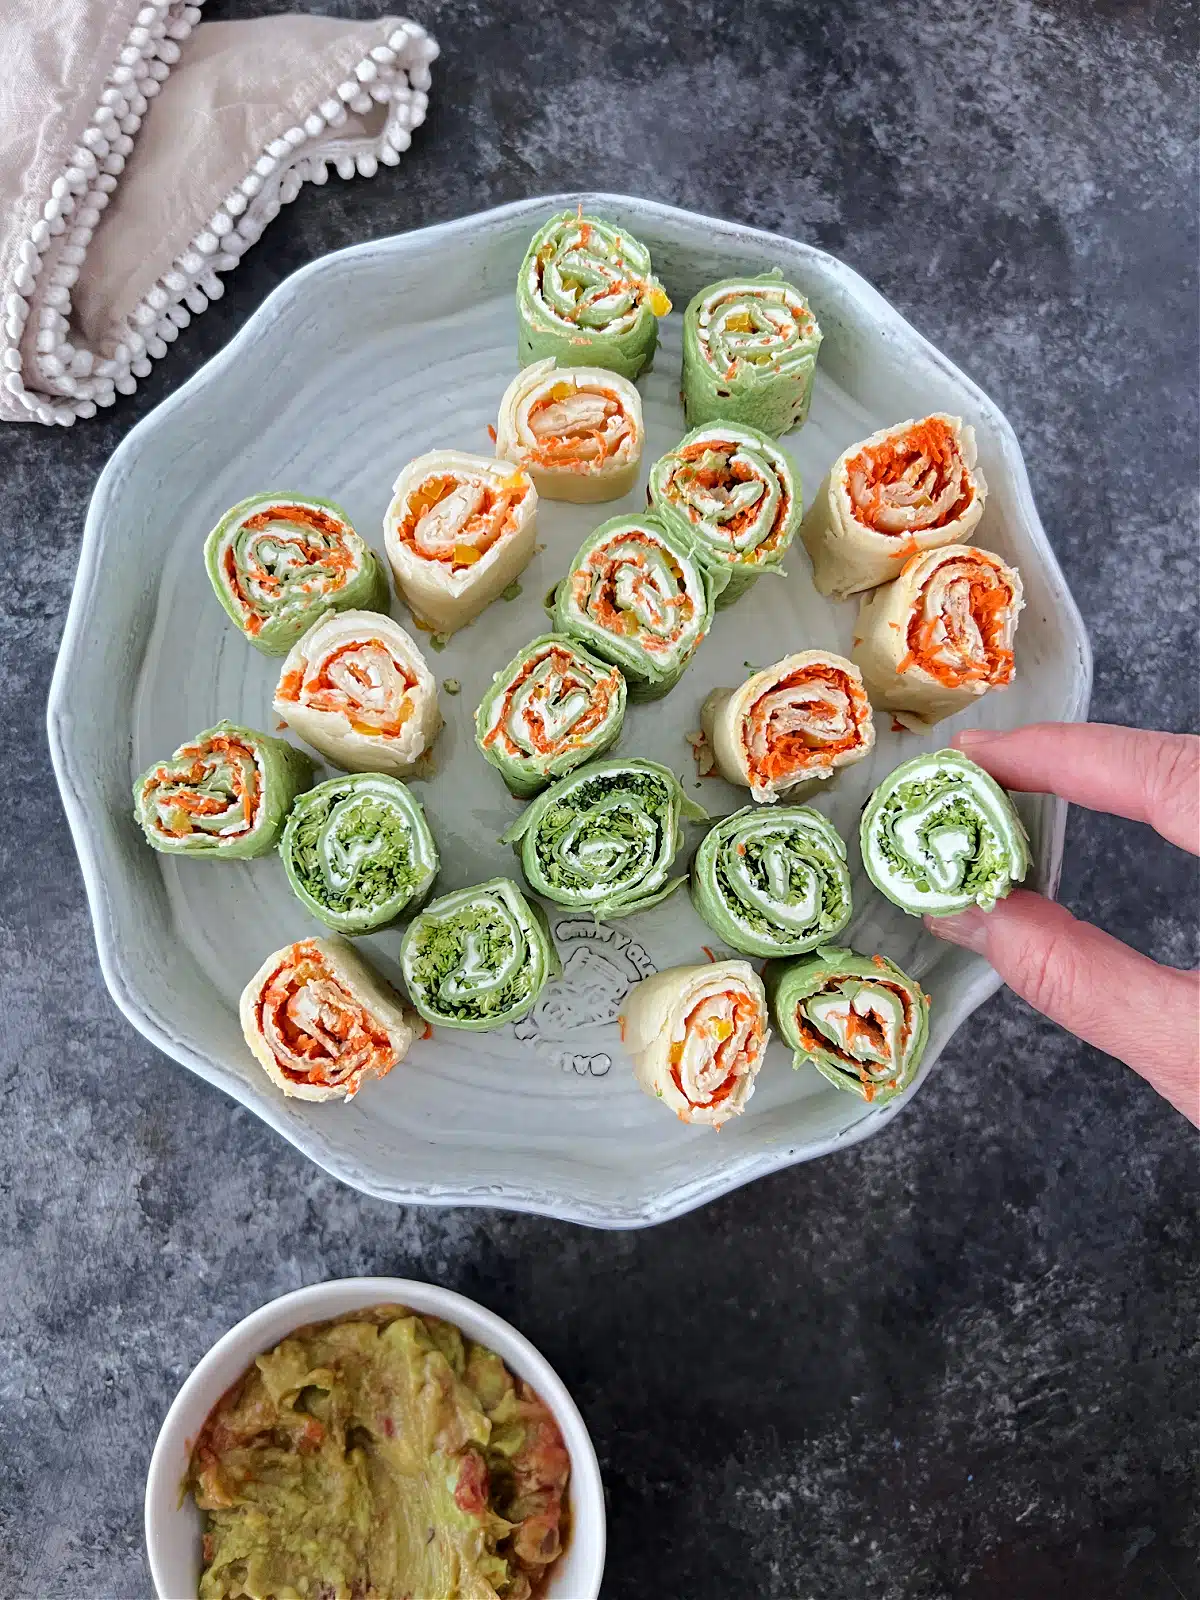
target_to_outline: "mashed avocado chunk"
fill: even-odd
[[[193,1449],[186,1482],[205,1518],[199,1600],[497,1600],[532,1600],[561,1550],[566,1528],[569,1458],[553,1416],[532,1390],[514,1378],[495,1353],[469,1341],[452,1325],[387,1305],[298,1330],[255,1363],[212,1410]]]

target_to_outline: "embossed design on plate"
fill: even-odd
[[[594,1043],[595,1029],[616,1024],[623,1001],[632,984],[658,971],[645,947],[617,927],[596,924],[589,918],[559,919],[553,930],[563,964],[562,978],[543,993],[534,1009],[513,1027],[515,1036],[554,1060],[562,1071],[600,1078],[609,1072],[614,1061],[609,1050],[570,1048],[584,1031],[589,1045]]]

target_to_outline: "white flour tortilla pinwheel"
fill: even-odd
[[[434,450],[410,462],[398,476],[384,525],[386,551],[397,588],[421,628],[446,635],[469,624],[519,576],[534,554],[538,493],[529,474],[509,462],[453,450]]]
[[[737,959],[668,969],[634,985],[626,998],[621,1024],[623,1042],[632,1059],[637,1081],[645,1093],[660,1100],[685,1123],[718,1127],[743,1111],[752,1094],[770,1037],[764,984],[749,962]]]
[[[938,546],[967,543],[982,514],[988,489],[978,465],[974,430],[959,417],[935,414],[886,428],[847,448],[833,464],[799,530],[812,562],[815,587],[824,595],[843,599],[894,579],[909,558]]]
[[[749,788],[756,802],[773,803],[785,793],[804,794],[842,767],[862,759],[874,745],[875,733],[871,707],[859,672],[852,662],[829,651],[800,651],[751,676],[737,689],[715,689],[702,705],[701,720],[717,768],[726,781]]]
[[[620,498],[636,485],[645,439],[640,395],[631,381],[601,367],[559,367],[552,357],[524,368],[512,381],[501,400],[497,424],[496,455],[527,471],[541,497],[574,503],[595,503]]]
[[[415,1035],[411,1017],[393,990],[341,939],[304,939],[271,954],[247,984],[240,998],[240,1022],[247,1045],[270,1079],[289,1097],[317,1102],[352,1098],[367,1078],[382,1078],[405,1056]]]
[[[401,778],[411,775],[441,727],[435,679],[414,640],[397,622],[377,612],[332,613],[319,622],[296,644],[285,660],[273,702],[275,711],[304,740],[333,763],[349,771],[386,773]]]
[[[1014,676],[1014,637],[1024,595],[1019,573],[988,550],[953,544],[911,558],[895,580],[862,597],[852,657],[862,672],[875,708],[891,711],[902,724],[920,732],[964,708],[988,690],[1006,688]]]

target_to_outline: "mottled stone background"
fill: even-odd
[[[780,1175],[660,1230],[619,1237],[494,1213],[408,1211],[368,1200],[328,1179],[249,1115],[145,1045],[115,1012],[101,983],[74,853],[55,796],[43,731],[44,704],[92,482],[122,433],[217,350],[283,276],[327,249],[579,184],[643,194],[813,240],[854,264],[997,399],[1021,436],[1041,511],[1093,635],[1096,717],[1180,730],[1196,725],[1196,5],[1177,0],[847,0],[555,5],[418,0],[414,11],[443,41],[431,117],[398,170],[301,194],[134,399],[68,432],[7,426],[0,435],[0,619],[2,1107],[0,1270],[0,1596],[147,1596],[141,1525],[143,1474],[160,1419],[181,1378],[218,1334],[273,1294],[326,1277],[368,1271],[429,1276],[473,1295],[519,1323],[566,1377],[593,1431],[609,1491],[612,1600],[1144,1600],[1196,1595],[1200,1274],[1196,1135],[1141,1082],[1002,994],[976,1014],[912,1109],[873,1143]],[[1140,827],[1073,813],[1062,894],[1072,907],[1164,961],[1196,962],[1196,865]],[[211,18],[288,7],[210,0]],[[349,0],[326,9],[363,17],[385,7]]]

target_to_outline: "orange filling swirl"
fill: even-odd
[[[554,683],[557,694],[563,699],[577,692],[588,696],[588,707],[572,725],[567,738],[557,737],[549,731],[543,702],[549,693],[548,685],[541,697],[528,697],[523,706],[522,725],[530,746],[540,755],[549,755],[560,749],[586,743],[590,735],[608,719],[612,700],[620,680],[616,671],[598,679],[586,679],[578,673],[571,653],[556,645],[543,654],[529,660],[506,688],[497,712],[498,720],[482,740],[485,748],[501,741],[509,755],[521,755],[523,749],[510,735],[508,727],[519,692],[534,672],[548,665],[555,675]]]
[[[743,736],[751,780],[764,784],[777,783],[798,774],[817,774],[831,769],[836,757],[861,745],[870,717],[869,700],[860,685],[846,672],[833,666],[813,663],[793,671],[761,694],[746,714]]]
[[[999,563],[978,551],[939,565],[928,575],[913,605],[906,632],[907,651],[896,668],[900,674],[917,665],[946,689],[984,682],[989,687],[1004,687],[1013,679],[1014,657],[1011,641],[1016,596]]]
[[[798,1013],[795,1020],[796,1032],[801,1048],[812,1054],[834,1055],[843,1069],[858,1078],[866,1102],[872,1101],[879,1088],[886,1086],[888,1080],[877,1070],[872,1074],[871,1063],[850,1053],[856,1041],[862,1041],[876,1056],[889,1053],[886,1019],[873,1011],[861,1015],[851,1004],[847,1009],[845,1023],[846,1048],[815,1029]],[[901,1002],[903,1018],[899,1039],[890,1042],[897,1073],[907,1052],[914,1026],[914,1000],[903,987],[882,978],[872,982],[892,992]]]
[[[683,1024],[683,1037],[672,1042],[669,1054],[670,1072],[679,1094],[694,1108],[706,1108],[721,1104],[736,1091],[742,1079],[755,1073],[765,1040],[761,1010],[750,995],[736,987],[719,994],[705,994],[688,1013]]]
[[[416,676],[378,639],[350,640],[333,650],[314,668],[298,667],[286,673],[280,680],[276,698],[306,706],[311,710],[343,714],[356,732],[394,738],[413,714],[414,702],[409,692],[417,686]]]
[[[440,473],[424,479],[408,495],[403,519],[396,525],[396,537],[422,559],[440,562],[457,571],[480,560],[499,540],[516,528],[515,510],[529,490],[528,480],[518,473],[497,486],[477,479],[462,479],[451,473]]]
[[[941,528],[961,517],[974,500],[974,485],[954,431],[941,417],[930,417],[912,424],[904,434],[897,434],[865,448],[845,464],[848,488],[858,521],[875,532],[891,537]]]
[[[207,741],[204,746],[185,746],[180,753],[181,759],[191,759],[191,766],[184,772],[165,764],[154,770],[150,783],[168,787],[171,792],[163,797],[148,796],[169,819],[162,822],[163,831],[176,838],[184,837],[193,831],[194,818],[217,815],[230,812],[230,802],[222,796],[203,793],[199,790],[222,755],[229,758],[225,773],[235,801],[240,804],[243,819],[240,825],[233,824],[222,830],[223,837],[236,838],[254,829],[261,797],[259,770],[254,750],[239,739],[221,734]]]
[[[612,544],[598,547],[572,577],[572,596],[578,611],[612,634],[638,638],[641,647],[651,654],[670,652],[691,623],[697,607],[687,591],[683,570],[669,552],[635,528],[622,532]],[[662,562],[678,587],[674,594],[665,594],[656,579],[656,566],[647,557],[627,547],[639,544]],[[621,588],[626,588],[628,604],[622,604]]]
[[[679,460],[690,463],[713,453],[724,457],[721,464],[694,470],[691,480],[696,486],[712,491],[726,490],[730,483],[755,482],[757,477],[748,463],[737,459],[739,441],[706,438],[678,451]],[[779,474],[779,497],[771,530],[745,557],[752,562],[764,561],[776,549],[789,523],[792,506],[791,495],[785,477]],[[735,549],[740,536],[759,519],[758,502],[737,512],[719,524],[721,534]],[[684,508],[691,522],[696,523],[705,520],[698,509],[685,503]]]
[[[339,519],[318,509],[301,505],[281,504],[270,507],[247,518],[241,525],[238,543],[242,534],[254,535],[279,524],[285,524],[287,543],[297,543],[305,561],[316,568],[312,577],[295,585],[305,592],[318,590],[332,594],[344,585],[356,559],[345,541],[346,529]],[[255,543],[251,537],[244,544],[245,565],[239,569],[235,544],[231,543],[224,553],[224,570],[230,592],[243,610],[246,629],[252,636],[260,632],[267,618],[247,593],[244,583],[253,582],[266,594],[274,596],[283,589],[284,579],[261,565],[254,555]],[[290,531],[294,528],[306,528],[325,536],[329,543],[308,542]]]
[[[524,458],[536,465],[547,468],[598,468],[616,457],[632,435],[633,426],[618,395],[610,390],[581,389],[564,382],[556,385],[529,408],[527,423],[534,442],[522,448]]]
[[[257,1022],[283,1076],[297,1083],[344,1089],[352,1095],[365,1076],[384,1077],[400,1058],[386,1031],[365,1007],[336,979],[315,942],[307,939],[290,947],[285,958],[264,983],[257,1004]]]

